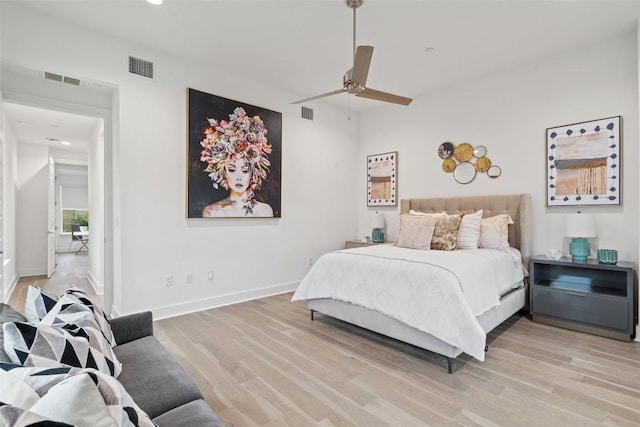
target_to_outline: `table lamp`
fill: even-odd
[[[385,218],[383,213],[376,212],[373,217],[371,227],[372,225],[372,241],[375,243],[380,243],[384,242],[384,231],[383,231],[385,224]]]
[[[567,214],[565,217],[565,236],[572,237],[569,247],[569,252],[572,257],[572,262],[586,262],[590,253],[590,246],[588,238],[597,236],[596,217],[592,214],[585,214],[579,212],[575,214]]]

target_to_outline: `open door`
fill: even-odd
[[[55,163],[52,157],[50,155],[49,160],[48,206],[47,243],[48,247],[47,277],[50,278],[54,274],[56,266],[56,235],[55,206],[56,208],[55,199]]]

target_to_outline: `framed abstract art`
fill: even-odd
[[[367,156],[367,206],[397,206],[397,170],[398,152],[389,152]]]
[[[187,160],[187,218],[222,217],[281,217],[281,162],[282,140],[282,114],[274,111],[189,88],[187,93],[188,115]]]
[[[546,129],[547,158],[546,162],[547,178],[547,206],[621,205],[621,199],[621,115],[602,119],[550,128]]]

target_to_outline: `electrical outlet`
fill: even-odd
[[[210,271],[212,270],[208,271],[208,275],[207,276],[208,280],[210,280],[210,281],[214,279],[214,271]]]
[[[173,284],[173,276],[170,274],[166,275],[165,274],[164,281],[165,286],[172,286]]]
[[[193,273],[189,272],[190,273],[186,273],[185,279],[185,283],[189,284],[193,283]]]
[[[309,257],[307,261],[309,266],[312,266],[313,264],[313,258],[311,257]]]

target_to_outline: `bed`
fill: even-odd
[[[331,252],[321,256],[302,281],[292,297],[292,301],[307,300],[313,321],[315,311],[446,357],[449,373],[453,372],[453,362],[462,352],[482,361],[486,350],[486,334],[526,306],[526,266],[531,253],[530,194],[510,194],[443,198],[421,198],[401,200],[401,214],[424,213],[470,214],[482,210],[482,218],[508,215],[513,221],[508,227],[508,248],[502,250],[482,249],[443,251],[406,249],[393,244],[377,245]]]

